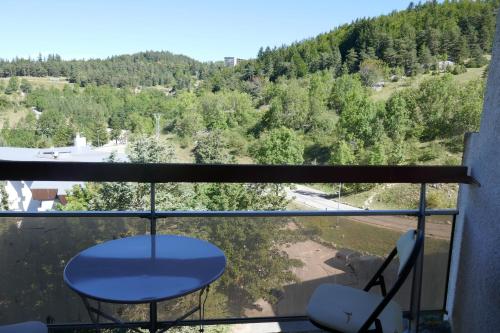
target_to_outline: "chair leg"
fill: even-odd
[[[370,330],[365,331],[363,332],[370,333],[383,333],[383,329],[381,323],[381,322],[378,318],[374,320],[375,328]],[[360,330],[358,333],[362,333]]]

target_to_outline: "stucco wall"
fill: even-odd
[[[468,141],[464,162],[471,170],[471,175],[478,180],[481,186],[461,185],[458,205],[460,212],[458,217],[450,283],[448,309],[453,332],[499,332],[500,328],[500,13],[497,17],[497,27],[486,91],[483,114],[479,133],[472,134]]]

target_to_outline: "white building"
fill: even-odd
[[[238,63],[238,59],[235,57],[225,57],[224,59],[224,63],[226,67],[235,67]]]
[[[5,188],[8,198],[9,210],[33,212],[52,210],[56,203],[66,204],[66,193],[75,185],[79,185],[83,186],[84,182],[52,181],[7,181]],[[86,139],[77,135],[74,146],[42,149],[34,148],[0,147],[0,160],[23,161],[56,161],[89,162],[102,162],[109,158],[113,151],[105,148],[98,148],[94,149],[86,144]],[[117,158],[124,161],[127,159],[124,153],[117,153]]]

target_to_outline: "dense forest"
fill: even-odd
[[[406,75],[417,75],[422,69],[433,65],[439,60],[449,60],[459,64],[470,60],[482,62],[481,57],[483,53],[490,53],[495,25],[494,15],[499,1],[446,1],[442,4],[432,1],[415,5],[411,3],[407,10],[380,17],[359,19],[352,23],[341,26],[328,33],[320,35],[315,38],[279,48],[260,49],[257,60],[251,71],[264,73],[273,80],[281,76],[298,77],[324,69],[332,69],[336,74],[357,72],[365,61],[377,59],[385,65]]]
[[[60,56],[56,54],[50,55],[44,58],[40,55],[37,59],[27,59],[17,58],[10,61],[0,59],[0,77],[23,76],[29,76],[42,77],[46,76],[59,77],[67,77],[69,82],[84,86],[89,84],[104,85],[110,85],[115,87],[136,86],[149,86],[162,85],[174,87],[178,89],[188,88],[198,79],[203,79],[210,67],[208,64],[204,64],[183,55],[175,55],[169,52],[148,51],[135,54],[115,56],[103,60],[97,59],[63,61]]]

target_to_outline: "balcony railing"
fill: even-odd
[[[118,219],[148,219],[147,229],[139,220],[136,232],[149,232],[155,235],[159,223],[185,220],[209,223],[215,220],[225,221],[242,219],[247,223],[258,223],[264,221],[286,222],[290,218],[300,219],[311,218],[324,224],[339,225],[338,217],[393,216],[405,216],[416,218],[415,227],[425,231],[427,216],[451,216],[451,222],[446,261],[441,280],[444,281],[442,305],[437,307],[434,300],[431,310],[444,311],[453,237],[454,220],[459,211],[455,209],[425,209],[426,185],[432,183],[453,183],[476,184],[475,180],[469,176],[466,167],[412,166],[294,166],[226,165],[158,164],[104,163],[46,162],[28,162],[0,161],[0,180],[19,181],[75,181],[98,182],[133,182],[150,184],[150,209],[142,211],[59,211],[38,212],[6,211],[0,212],[0,222],[6,222],[21,219],[39,220],[43,218],[65,221],[75,219],[90,222],[97,220],[109,219],[109,223]],[[169,182],[198,183],[389,183],[405,183],[420,184],[419,208],[415,209],[397,210],[360,210],[262,211],[158,211],[155,207],[156,184]],[[421,303],[422,288],[427,288],[421,281],[436,281],[436,276],[424,276],[424,254],[419,260],[407,291],[410,305],[407,312],[413,332],[417,330]],[[247,323],[303,321],[307,319],[303,313],[288,313],[284,315],[246,317],[225,317],[204,319],[205,325]],[[52,322],[51,318],[47,318],[51,330],[97,328],[84,317],[75,323]],[[125,323],[126,327],[147,327],[145,321],[130,321]],[[181,325],[199,325],[199,320],[184,320]],[[169,326],[173,321],[165,319],[160,322],[160,328]],[[100,328],[113,328],[119,325],[112,323],[100,324]],[[114,236],[102,230],[104,237]],[[343,220],[339,223],[349,224],[350,220]],[[75,248],[73,255],[82,249]],[[0,224],[0,236],[3,229]],[[31,251],[37,251],[36,245]],[[62,258],[62,262],[70,258]],[[6,304],[13,300],[5,300]]]

